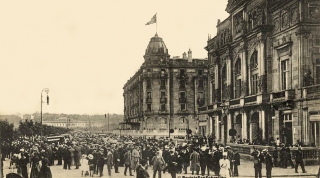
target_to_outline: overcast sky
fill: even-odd
[[[123,86],[126,82],[139,68],[143,62],[143,56],[150,39],[156,32],[156,24],[145,25],[157,12],[157,31],[159,36],[163,38],[171,56],[180,56],[191,48],[194,58],[207,58],[205,48],[209,33],[215,36],[216,32],[217,19],[226,19],[228,15],[225,11],[227,0],[130,0],[57,0],[47,1],[41,0],[37,1],[33,0],[9,0],[0,2],[0,114],[28,114],[40,111],[41,92],[43,88],[49,88],[50,105],[43,104],[43,112],[74,114],[99,114],[110,113],[123,114]]]

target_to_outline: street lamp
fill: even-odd
[[[45,91],[47,94],[47,105],[49,105],[49,98],[48,94],[49,90],[48,88],[44,88],[41,93],[41,133],[40,133],[42,137],[42,125],[43,121],[42,116],[42,104],[43,102],[42,97],[43,99],[42,93]]]

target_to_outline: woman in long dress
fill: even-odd
[[[48,167],[49,161],[47,158],[43,158],[42,161],[42,165],[40,169],[39,176],[39,178],[52,178],[52,175],[50,167]]]
[[[229,178],[230,176],[229,172],[230,170],[230,162],[227,158],[227,152],[224,152],[223,155],[223,159],[220,159],[219,163],[220,165],[220,176],[225,178]]]
[[[41,158],[39,153],[38,153],[37,149],[34,149],[32,154],[31,155],[30,159],[31,163],[31,169],[30,178],[38,178],[39,176],[40,167],[39,162]]]

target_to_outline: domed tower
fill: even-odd
[[[164,61],[168,60],[170,56],[168,53],[168,50],[166,46],[161,37],[159,37],[156,33],[155,36],[151,38],[144,55],[145,62],[149,62]]]

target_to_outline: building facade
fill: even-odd
[[[105,126],[105,124],[97,122],[86,121],[76,120],[65,117],[61,117],[61,118],[54,120],[44,120],[43,123],[45,125],[58,127],[71,128],[89,128],[96,127],[94,128],[101,127]]]
[[[222,21],[218,20],[217,33],[213,38],[209,37],[205,48],[208,52],[208,82],[207,89],[209,93],[205,100],[206,106],[198,107],[196,111],[199,122],[199,127],[204,127],[202,135],[212,135],[219,141],[223,143],[235,142],[234,140],[243,140],[258,144],[267,142],[272,138],[279,138],[283,143],[294,144],[299,140],[306,145],[313,145],[320,146],[319,128],[320,124],[320,8],[320,1],[315,0],[229,0],[226,10],[229,14],[228,18]],[[236,135],[230,136],[235,131]]]
[[[169,130],[173,129],[172,135],[182,137],[186,136],[186,130],[191,129],[193,133],[197,133],[197,126],[196,113],[197,107],[206,105],[205,100],[208,94],[206,90],[207,80],[207,59],[193,59],[191,50],[189,49],[188,54],[184,52],[182,58],[177,57],[171,58],[167,48],[163,40],[156,34],[150,41],[145,52],[144,61],[139,70],[127,82],[123,87],[124,91],[123,95],[124,99],[124,122],[121,124],[123,129],[129,129],[138,131],[145,135],[155,136],[159,137],[161,136],[165,137],[169,136]]]

